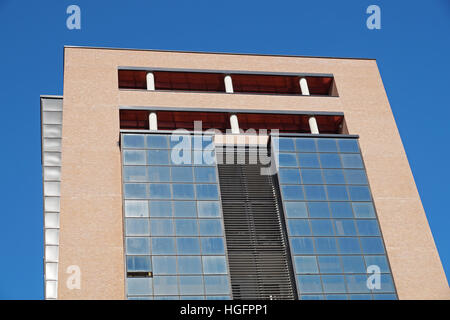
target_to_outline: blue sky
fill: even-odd
[[[450,242],[448,205],[450,172],[448,168],[450,128],[449,82],[450,66],[450,0],[410,1],[349,0],[343,1],[264,0],[254,1],[230,0],[226,1],[198,0],[185,1],[143,0],[114,1],[62,0],[21,1],[17,0],[0,0],[0,38],[2,45],[0,52],[0,101],[2,112],[3,151],[0,162],[3,171],[0,192],[2,207],[0,211],[0,299],[43,299],[42,195],[40,153],[40,123],[39,94],[63,94],[63,45],[71,45],[225,52],[376,58],[408,157],[446,273],[450,276]],[[81,7],[81,30],[67,30],[66,25],[66,7],[75,3]],[[365,9],[373,3],[381,7],[381,30],[367,30]]]

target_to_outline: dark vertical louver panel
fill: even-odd
[[[287,244],[281,217],[278,190],[273,181],[272,176],[260,175],[261,166],[256,164],[222,164],[218,165],[226,240],[227,244],[233,299],[294,299],[296,295],[290,259],[288,253]]]

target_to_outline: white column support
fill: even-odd
[[[157,115],[155,112],[151,112],[149,115],[149,130],[152,131],[156,131],[158,130]]]
[[[230,116],[230,120],[231,130],[232,134],[238,134],[240,133],[238,120],[237,115],[233,114],[231,115]]]
[[[310,95],[308,86],[306,78],[300,78],[299,82],[301,90],[301,94],[304,95],[308,95],[308,96]]]
[[[319,134],[319,131],[316,119],[314,116],[311,116],[309,119],[309,124],[311,133],[314,134]]]
[[[152,72],[148,72],[146,76],[147,87],[147,91],[148,90],[154,91],[155,90],[155,86],[154,75]]]
[[[227,93],[234,93],[233,85],[231,76],[230,75],[226,75],[224,79],[225,87],[226,94]]]

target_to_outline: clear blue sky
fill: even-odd
[[[71,45],[228,52],[376,58],[409,160],[446,272],[450,277],[450,215],[448,201],[450,193],[449,147],[450,129],[449,77],[450,71],[450,0],[415,1],[385,0],[308,1],[298,0],[287,1],[199,0],[168,1],[162,0],[93,1],[83,0],[46,0],[36,1],[0,0],[0,38],[2,45],[0,52],[0,95],[3,141],[0,165],[3,170],[0,194],[2,206],[0,212],[0,299],[43,299],[42,195],[40,153],[40,123],[39,94],[63,94],[63,45]],[[67,30],[66,25],[66,7],[72,3],[81,6],[82,30]],[[381,7],[382,30],[367,30],[365,9],[373,3]]]

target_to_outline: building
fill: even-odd
[[[448,299],[450,294],[447,282],[382,82],[375,60],[284,56],[203,53],[94,48],[64,47],[64,96],[41,96],[45,248],[45,299],[402,299]]]

